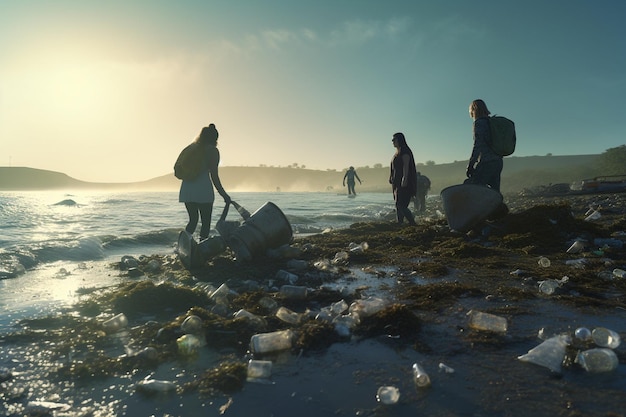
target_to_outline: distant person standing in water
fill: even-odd
[[[414,207],[417,211],[424,213],[426,206],[426,196],[431,186],[430,180],[427,176],[423,175],[418,171],[416,174],[416,193]]]
[[[483,100],[477,99],[472,102],[469,107],[469,115],[474,120],[473,125],[473,147],[466,172],[467,178],[464,183],[469,184],[478,184],[487,185],[500,193],[501,174],[503,167],[503,158],[491,149],[491,138],[489,122],[489,118],[490,112]]]
[[[392,187],[396,208],[398,224],[402,224],[405,217],[410,225],[416,225],[413,215],[408,207],[411,199],[416,193],[416,169],[413,154],[407,143],[403,133],[398,132],[393,135],[392,143],[396,150],[391,163],[391,169],[389,181]]]
[[[185,229],[189,233],[193,235],[196,229],[200,217],[201,221],[200,240],[208,238],[210,230],[210,225],[214,200],[215,200],[214,187],[224,199],[226,205],[231,204],[231,199],[222,186],[218,171],[220,156],[217,146],[218,132],[214,124],[210,124],[208,127],[204,127],[195,141],[201,145],[202,152],[204,152],[204,165],[200,174],[195,178],[191,180],[183,180],[180,188],[179,197],[179,202],[184,203],[189,216],[189,221]]]
[[[348,170],[346,172],[343,179],[343,184],[344,188],[346,185],[346,181],[347,181],[348,191],[348,195],[356,195],[355,188],[355,178],[360,182],[358,183],[362,184],[362,182],[360,179],[353,166],[350,166]]]

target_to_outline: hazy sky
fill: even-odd
[[[491,111],[514,119],[519,136],[516,156],[542,155],[599,154],[626,141],[626,0],[473,0],[294,0],[172,1],[150,0],[64,1],[1,0],[0,5],[0,166],[23,166],[60,171],[83,181],[116,182],[144,180],[171,172],[178,152],[212,121],[218,127],[222,166],[285,166],[295,164],[313,169],[343,169],[349,166],[388,165],[394,151],[390,137],[397,131],[404,132],[418,162],[444,163],[469,159],[472,143],[468,103],[482,97]]]

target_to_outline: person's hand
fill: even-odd
[[[474,171],[474,167],[470,165],[469,164],[466,171],[466,175],[468,179],[469,178],[473,175]]]

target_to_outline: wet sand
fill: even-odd
[[[85,299],[72,310],[51,319],[23,321],[14,332],[3,337],[3,344],[17,351],[34,342],[42,346],[41,353],[55,363],[40,377],[64,388],[51,398],[60,403],[79,402],[87,396],[86,410],[124,410],[125,415],[205,415],[314,416],[330,415],[531,416],[623,416],[626,404],[626,354],[624,344],[615,349],[620,364],[614,372],[591,374],[572,361],[579,346],[569,348],[560,373],[516,359],[542,342],[538,335],[541,329],[546,337],[580,328],[608,327],[626,337],[626,279],[611,279],[605,274],[616,268],[626,269],[626,249],[594,246],[594,238],[614,238],[626,241],[626,194],[562,197],[506,197],[510,213],[498,221],[483,224],[468,234],[450,231],[445,220],[435,215],[441,204],[433,200],[415,228],[387,222],[354,224],[350,228],[296,239],[285,255],[239,264],[228,250],[203,267],[187,271],[174,256],[149,256],[139,260],[140,277],[132,278],[123,264],[111,264],[111,273],[128,279],[122,286],[103,290],[83,288]],[[362,320],[348,336],[336,334],[334,327],[307,314],[342,300],[349,304],[371,296],[387,300],[385,309]],[[251,356],[248,343],[254,333],[293,329],[297,335],[290,351]],[[176,343],[183,320],[191,313],[202,318],[205,344],[194,357],[181,357]],[[473,309],[506,318],[509,326],[505,334],[470,329],[467,313]],[[249,358],[274,361],[270,384],[251,383],[244,379]],[[150,396],[135,390],[135,382],[146,376],[176,382],[177,391]],[[16,375],[4,382],[3,399],[18,416],[33,398],[11,394],[23,381]],[[306,299],[290,300],[279,293],[281,285],[289,283],[276,276],[278,270],[288,270],[299,277],[293,284],[309,288]],[[119,313],[127,315],[130,327],[115,335],[101,331],[103,318]],[[399,403],[387,406],[376,401],[376,392],[379,386],[396,386],[400,392]],[[433,382],[429,388],[415,388],[410,368],[415,361],[423,365]],[[538,291],[540,280],[569,278],[552,296]],[[273,315],[279,305],[302,315],[298,324],[287,324]],[[231,316],[241,308],[264,318],[262,327]],[[223,283],[232,291],[219,303],[209,295]],[[583,253],[565,253],[576,238],[589,242]],[[148,359],[127,353],[153,346],[159,354]],[[346,263],[321,265],[345,250],[349,254]],[[350,252],[349,243],[368,242],[365,251]],[[598,209],[601,218],[591,221],[584,220],[590,208]],[[292,259],[307,261],[305,269],[289,268]],[[548,268],[537,264],[541,255],[552,262]],[[440,362],[455,370],[452,374],[440,371]],[[148,269],[149,261],[158,261],[159,268]],[[272,308],[262,301],[268,298],[276,303]]]

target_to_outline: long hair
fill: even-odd
[[[210,145],[217,146],[217,141],[219,134],[214,124],[212,122],[209,126],[203,127],[199,135],[194,141],[205,145]]]
[[[486,105],[484,101],[480,99],[473,100],[469,107],[469,112],[476,118],[489,116],[491,114]]]
[[[398,155],[404,152],[409,152],[412,156],[412,153],[406,142],[406,139],[403,133],[399,132],[398,132],[393,135],[393,137],[399,146],[397,148],[396,155]]]

